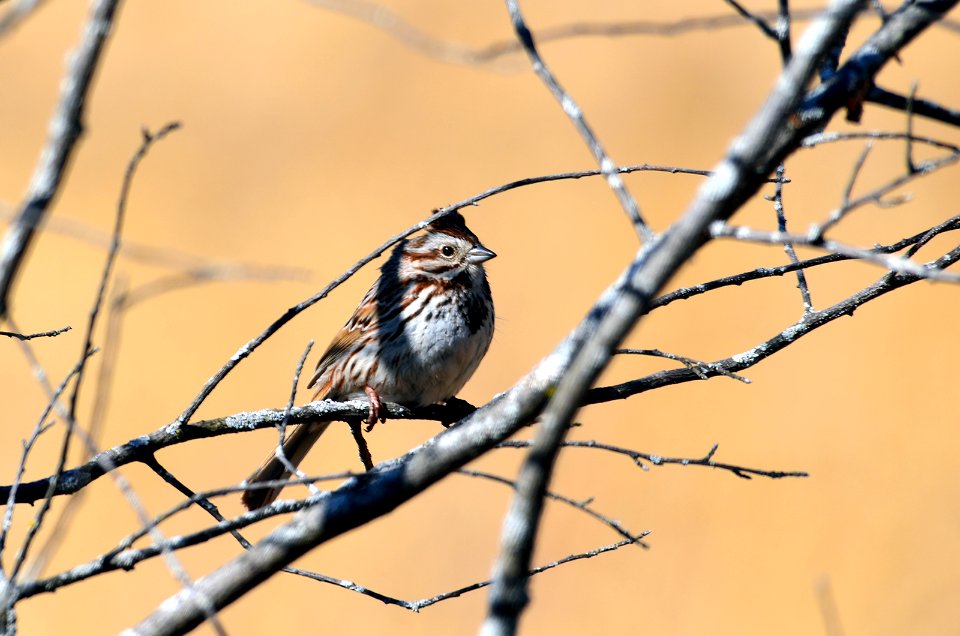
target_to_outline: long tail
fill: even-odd
[[[319,424],[303,425],[297,426],[296,430],[286,438],[283,444],[283,451],[287,459],[294,467],[298,466],[311,448],[324,432],[330,423],[324,422]],[[248,485],[288,478],[291,474],[277,457],[272,452],[260,468],[247,479]],[[258,509],[271,503],[277,498],[284,486],[279,486],[274,488],[261,488],[245,490],[242,496],[242,503],[250,510]]]

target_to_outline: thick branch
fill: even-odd
[[[150,464],[155,453],[165,448],[197,439],[279,426],[285,411],[267,409],[196,422],[178,432],[175,423],[107,450],[78,467],[65,472],[54,495],[70,494],[88,485],[104,474],[103,467],[111,461],[117,466],[138,462]],[[801,321],[783,330],[782,335],[754,348],[765,353],[749,362],[744,359],[736,362],[731,358],[714,362],[703,362],[685,369],[664,371],[618,385],[590,390],[582,404],[592,404],[622,399],[661,386],[720,376],[729,377],[736,371],[744,370],[813,330],[839,317],[852,314],[855,309],[897,287],[891,286],[882,288],[881,293],[866,293],[870,288],[816,314],[815,318]],[[653,300],[651,310],[723,287],[741,285],[746,282],[785,274],[801,269],[854,259],[850,256],[832,254],[772,268],[761,268],[670,292]],[[313,423],[329,420],[346,420],[365,417],[369,408],[364,402],[348,403],[318,402],[290,409],[290,424]],[[432,406],[413,410],[393,404],[385,405],[390,419],[426,419],[453,423],[473,411],[474,407],[463,401],[454,401],[445,406]],[[936,227],[889,245],[872,249],[879,254],[895,253],[908,247],[917,248],[934,236],[960,229],[960,215],[947,220]],[[48,478],[20,485],[16,503],[32,503],[42,497],[50,483]],[[951,253],[935,263],[939,268],[953,263]],[[898,277],[900,286],[919,281],[920,277]],[[0,498],[8,496],[11,486],[0,486]]]
[[[654,296],[682,264],[707,241],[706,228],[713,222],[726,219],[757,190],[781,159],[767,154],[769,140],[790,130],[788,119],[800,101],[804,89],[827,52],[845,32],[863,2],[858,0],[837,0],[808,29],[765,104],[732,148],[681,219],[669,230],[645,245],[620,281],[608,292],[581,327],[585,327],[583,344],[576,352],[545,412],[542,426],[520,475],[518,492],[505,519],[487,617],[480,632],[484,636],[508,636],[516,632],[518,619],[527,602],[527,574],[540,517],[542,496],[563,436],[583,396],[609,362],[617,346],[651,306]],[[793,138],[793,145],[781,148],[784,154],[796,147],[800,138]]]
[[[296,516],[294,520],[276,530],[253,549],[198,582],[199,592],[222,608],[311,548],[393,509],[507,437],[537,414],[546,394],[567,370],[574,353],[581,348],[587,333],[598,326],[601,317],[612,315],[631,324],[658,287],[705,238],[709,221],[727,217],[756,190],[779,160],[797,145],[808,128],[794,129],[783,125],[795,102],[789,94],[779,95],[732,150],[720,170],[701,191],[685,217],[633,263],[621,281],[621,291],[626,280],[645,282],[646,294],[638,293],[639,306],[623,311],[611,311],[612,300],[606,295],[582,326],[515,387],[455,427],[363,478],[351,479],[316,506]],[[805,103],[805,122],[811,127],[824,125],[849,95],[856,94],[871,77],[864,69],[876,71],[921,29],[952,3],[916,3],[891,18],[871,41],[869,55],[860,51],[851,58],[856,70],[847,71],[845,66],[835,75],[830,89],[814,91]],[[190,592],[183,592],[166,602],[134,632],[150,634],[181,633],[199,623],[204,615]],[[802,86],[802,73],[797,82],[780,82],[778,93]],[[810,51],[802,41],[790,66]],[[189,434],[190,426],[174,426],[178,434]],[[851,80],[842,84],[838,77]],[[923,4],[920,14],[914,9]]]
[[[132,463],[148,463],[155,452],[167,447],[195,440],[257,429],[279,426],[284,419],[285,409],[269,409],[253,412],[243,412],[224,417],[195,422],[185,428],[172,423],[148,434],[101,452],[80,466],[65,471],[60,475],[54,495],[72,494],[104,475],[104,466],[120,467]],[[368,415],[369,407],[366,401],[339,402],[321,401],[290,409],[288,424],[315,423],[324,421],[362,419]],[[389,419],[433,419],[443,421],[455,421],[474,408],[463,401],[455,406],[432,406],[413,410],[394,404],[384,403]],[[45,478],[36,481],[20,484],[16,493],[15,503],[32,503],[44,497],[51,478]],[[0,500],[4,500],[11,490],[11,486],[0,486]]]
[[[259,545],[207,576],[197,587],[218,607],[225,606],[316,545],[390,511],[513,433],[538,411],[548,390],[563,376],[588,333],[594,332],[602,317],[613,317],[617,324],[612,331],[625,331],[648,306],[656,291],[677,268],[705,239],[709,222],[726,218],[757,189],[785,155],[800,144],[804,132],[790,129],[787,120],[817,62],[817,45],[804,37],[770,101],[704,187],[682,220],[657,240],[646,246],[618,284],[620,292],[629,280],[631,294],[606,294],[579,328],[512,389],[466,419],[462,423],[362,479],[350,480],[324,501],[270,534]],[[180,633],[198,624],[203,615],[190,593],[183,592],[165,602],[132,633],[165,634]],[[906,24],[894,15],[871,40],[872,63],[857,63],[876,72],[896,51],[920,31],[916,18]],[[845,13],[834,11],[818,31],[818,37],[825,38],[857,9],[860,3],[844,3]],[[809,120],[822,127],[843,103],[833,92]],[[602,327],[605,344],[611,353],[618,338]],[[845,84],[850,94],[860,89],[870,76]],[[825,93],[820,90],[808,98],[807,105],[815,104]],[[611,295],[628,306],[614,307]],[[770,139],[781,140],[770,153]],[[937,15],[925,14],[928,25]],[[833,77],[844,76],[843,68]]]

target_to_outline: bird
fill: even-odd
[[[492,341],[495,320],[493,300],[483,264],[496,256],[467,226],[460,212],[452,212],[433,221],[421,234],[399,241],[380,270],[380,275],[322,355],[307,388],[315,388],[313,399],[350,400],[366,397],[369,401],[368,427],[383,419],[383,401],[415,407],[445,402],[455,397],[476,370]],[[331,422],[300,425],[281,444],[286,463],[274,451],[248,479],[241,501],[250,511],[271,504],[284,486],[248,488],[261,482],[285,480],[291,475],[289,468],[298,466]]]

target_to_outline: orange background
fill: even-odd
[[[74,365],[105,250],[63,232],[66,221],[109,232],[124,167],[139,142],[139,130],[179,119],[185,127],[152,150],[135,181],[124,239],[220,262],[254,262],[309,270],[308,281],[220,281],[172,291],[129,308],[101,447],[112,446],[171,422],[227,357],[291,305],[301,301],[385,239],[439,207],[516,178],[594,167],[593,159],[555,102],[518,54],[491,66],[464,66],[431,60],[371,26],[301,1],[245,2],[129,2],[122,8],[87,107],[87,128],[48,226],[31,253],[14,298],[16,320],[25,332],[73,325],[74,331],[33,345],[55,383]],[[762,468],[811,471],[808,480],[746,480],[705,468],[668,466],[641,472],[626,459],[583,449],[563,453],[552,488],[574,499],[595,498],[594,506],[635,531],[651,530],[649,551],[631,548],[565,566],[535,578],[524,633],[824,634],[819,590],[827,582],[843,628],[850,634],[944,634],[960,625],[960,526],[955,401],[957,289],[946,284],[917,284],[878,301],[800,341],[747,373],[752,386],[721,379],[669,388],[582,411],[574,436],[667,455],[697,457],[719,442],[718,460]],[[760,104],[779,71],[777,47],[750,25],[672,37],[577,38],[543,45],[543,53],[616,161],[710,168]],[[466,211],[470,226],[499,256],[488,268],[498,310],[497,333],[488,357],[461,396],[477,404],[507,388],[564,336],[634,254],[637,238],[601,179],[542,184],[504,194]],[[407,599],[426,597],[488,577],[510,491],[498,485],[455,475],[389,516],[316,550],[296,564]],[[50,2],[0,43],[0,200],[8,214],[24,193],[55,103],[66,54],[77,42],[88,3]],[[340,589],[282,574],[222,612],[229,634],[338,632],[408,634],[472,633],[484,616],[486,593],[477,592],[413,613]],[[626,343],[711,360],[742,352],[799,319],[802,306],[792,277],[731,288],[656,311]],[[132,625],[179,587],[160,559],[24,601],[18,608],[22,634],[104,634]],[[369,266],[325,301],[294,321],[234,372],[204,405],[199,418],[284,405],[295,365],[309,338],[323,348],[376,275]],[[910,206],[858,210],[835,236],[864,247],[905,237],[955,214],[956,178],[948,171],[909,184]],[[788,163],[787,212],[799,232],[838,205],[861,142],[802,151]],[[162,452],[159,459],[196,491],[236,483],[260,462],[276,435],[263,431],[195,443]],[[93,484],[47,574],[90,560],[139,525],[109,478]],[[475,47],[512,37],[501,3],[383,2],[429,34]],[[592,3],[527,0],[521,4],[534,31],[575,21],[676,20],[728,11],[721,2]],[[1,482],[9,483],[21,445],[46,402],[15,342],[0,339],[4,424],[0,429]],[[881,84],[904,94],[919,79],[919,94],[949,106],[960,103],[952,57],[957,35],[934,29],[881,75]],[[618,540],[609,529],[562,505],[549,504],[534,561],[539,564]],[[781,249],[725,242],[707,248],[671,283],[678,286],[786,261]],[[650,221],[662,230],[685,208],[700,178],[648,173],[625,178]],[[809,272],[814,304],[822,309],[882,275],[876,267],[848,264]],[[435,423],[394,422],[379,426],[369,440],[376,459],[394,457],[438,431]],[[304,465],[311,474],[358,467],[349,435],[338,427]],[[887,142],[874,148],[855,191],[862,193],[903,171],[903,144]],[[180,496],[140,465],[123,470],[153,515],[174,504]],[[237,543],[225,538],[177,554],[194,578],[238,554]],[[132,289],[172,272],[124,256],[116,269]],[[672,364],[635,358],[616,360],[603,383],[635,377]],[[869,105],[859,130],[903,130],[904,115]],[[28,466],[30,479],[49,474],[59,436],[49,433]],[[735,220],[759,228],[774,228],[773,207],[758,197]],[[522,453],[502,449],[475,467],[514,476]],[[195,509],[161,527],[170,536],[210,523]],[[919,120],[916,132],[957,141],[956,130]],[[34,509],[19,509],[11,545],[17,545]],[[86,419],[95,389],[91,373],[80,404]],[[878,24],[868,17],[851,37],[857,43]],[[219,503],[225,515],[240,512],[237,496]]]

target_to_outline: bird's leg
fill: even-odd
[[[356,420],[348,422],[357,447],[359,456],[364,466],[365,470],[369,471],[373,469],[374,464],[369,449],[363,436],[361,422]]]
[[[370,402],[369,417],[365,422],[367,425],[366,432],[370,432],[378,421],[385,422],[385,417],[381,415],[382,404],[378,392],[373,387],[366,385],[364,389],[369,398]]]

